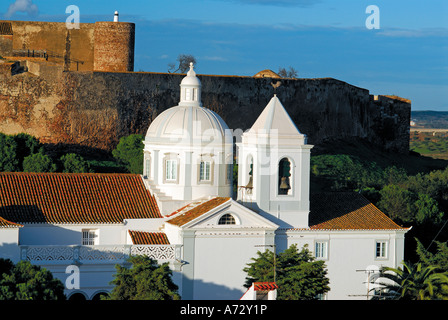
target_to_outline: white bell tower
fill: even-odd
[[[308,228],[310,163],[310,151],[313,146],[307,144],[306,135],[299,132],[278,98],[275,94],[251,128],[243,134],[241,143],[238,144],[239,151],[238,162],[238,200],[246,206],[254,210],[282,227]]]

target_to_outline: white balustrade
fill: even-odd
[[[124,263],[130,256],[143,255],[147,256],[161,263],[177,261],[181,259],[181,245],[116,245],[104,246],[100,245],[88,246],[74,246],[21,246],[21,259],[26,260],[36,264],[54,264],[77,263],[85,264],[110,263]]]

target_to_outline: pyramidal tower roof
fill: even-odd
[[[280,101],[276,95],[274,95],[253,125],[249,131],[249,133],[264,133],[269,134],[271,132],[280,136],[298,136],[296,135],[304,136],[299,131]]]

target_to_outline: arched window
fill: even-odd
[[[219,219],[218,224],[221,225],[234,225],[236,224],[236,220],[235,217],[231,214],[225,214]]]
[[[279,172],[278,187],[278,194],[281,195],[286,195],[290,194],[291,190],[290,180],[291,172],[291,165],[290,161],[286,158],[280,159],[278,171]]]
[[[248,182],[246,186],[245,186],[247,194],[252,194],[253,188],[253,169],[254,171],[253,164],[253,157],[250,155],[249,154],[247,163],[248,165]]]

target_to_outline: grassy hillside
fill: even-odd
[[[411,131],[410,136],[410,150],[418,153],[424,156],[433,158],[437,159],[441,159],[448,160],[448,131],[444,132],[427,132]]]

